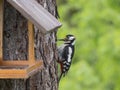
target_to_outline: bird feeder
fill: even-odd
[[[4,11],[4,7],[3,9],[4,4],[4,0],[0,0],[0,78],[3,79],[18,79],[27,78],[36,73],[43,68],[43,64],[42,60],[35,60],[34,49],[34,32],[33,23],[40,31],[40,32],[44,34],[52,31],[56,29],[61,26],[61,23],[53,16],[39,4],[34,0],[6,0],[17,10],[27,19],[28,19],[28,35],[29,39],[28,48],[28,60],[22,60],[18,61],[16,60],[12,61],[8,60],[3,60],[3,28],[4,30],[3,26],[4,22],[3,24],[4,18],[3,19]]]

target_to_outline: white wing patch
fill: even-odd
[[[69,53],[68,56],[68,60],[66,61],[71,62],[71,57],[72,51],[71,47],[67,48],[69,49],[68,52]]]

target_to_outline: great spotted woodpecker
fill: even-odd
[[[75,37],[74,36],[69,34],[70,35],[65,35],[67,36],[63,39],[58,39],[58,41],[64,41],[64,44],[59,47],[58,48],[58,54],[59,60],[58,61],[60,64],[61,69],[61,73],[59,78],[59,82],[62,76],[64,77],[70,68],[72,61],[72,60],[74,53],[75,48],[74,47],[75,41]]]

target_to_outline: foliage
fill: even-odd
[[[60,38],[64,37],[67,33],[74,34],[76,37],[76,50],[75,54],[71,68],[66,77],[61,79],[59,90],[120,90],[120,84],[119,86],[120,80],[120,30],[120,1],[118,0],[76,0],[78,1],[72,0],[58,0],[58,7],[60,15],[60,20],[63,24],[62,28],[59,30],[58,34],[58,38]]]

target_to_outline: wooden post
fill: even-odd
[[[35,57],[34,52],[35,54],[34,49],[34,34],[33,25],[29,20],[28,22],[28,30],[29,42],[28,51],[29,49],[28,53],[29,57],[28,58],[30,64],[33,64],[35,61]]]
[[[2,43],[3,39],[2,34],[3,36],[3,0],[0,0],[0,62],[2,62],[3,58],[3,49],[2,51],[3,46]]]

